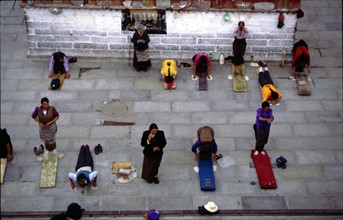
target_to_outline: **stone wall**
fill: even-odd
[[[277,28],[279,12],[274,11],[266,12],[252,12],[242,11],[229,13],[230,18],[227,22],[223,18],[225,12],[213,11],[183,11],[179,12],[173,11],[166,11],[167,34],[150,34],[151,58],[173,58],[186,59],[191,58],[197,51],[213,52],[213,58],[218,58],[221,52],[226,56],[232,54],[233,30],[237,25],[238,21],[243,20],[250,32],[247,41],[247,48],[245,58],[249,60],[252,54],[255,59],[274,60],[279,60],[282,52],[286,47],[288,55],[292,48],[297,20],[295,13],[284,13],[285,19],[285,25],[282,29]],[[62,13],[57,15],[53,14],[46,8],[25,8],[25,15],[28,31],[28,56],[47,56],[56,51],[60,50],[71,56],[85,57],[120,58],[128,57],[129,43],[129,37],[133,32],[121,31],[121,19],[122,15],[120,10],[97,10],[75,9],[62,9]]]

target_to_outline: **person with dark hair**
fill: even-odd
[[[194,56],[193,56],[192,60],[194,64],[193,70],[193,74],[192,78],[196,80],[197,76],[201,77],[202,76],[206,76],[208,80],[212,79],[211,72],[211,63],[208,54],[207,54],[203,52],[199,53]]]
[[[263,103],[262,101],[262,108],[257,109],[256,120],[254,125],[253,126],[255,133],[256,144],[255,145],[255,151],[254,155],[258,155],[260,153],[265,156],[264,147],[266,143],[267,145],[268,141],[271,124],[272,123],[274,119],[273,115],[272,110],[268,101],[264,101]]]
[[[69,69],[69,63],[68,59],[64,53],[60,52],[55,52],[51,57],[50,61],[49,72],[49,78],[52,78],[57,75],[60,74],[60,75],[65,74],[65,78],[70,78]]]
[[[176,88],[176,84],[175,77],[176,77],[178,68],[175,61],[173,60],[168,60],[168,59],[163,61],[161,69],[161,73],[165,89],[169,89],[168,90]]]
[[[10,161],[11,161],[13,157],[12,158],[13,152],[13,148],[10,137],[8,134],[6,129],[4,128],[5,129],[0,129],[0,158],[6,158],[8,163]]]
[[[308,73],[310,73],[310,55],[308,51],[308,47],[307,43],[303,40],[301,40],[294,44],[293,49],[293,57],[291,65],[292,73],[293,77],[296,71],[297,72],[303,72],[305,67],[307,67]]]
[[[57,153],[56,148],[56,137],[57,127],[56,122],[59,118],[59,114],[55,107],[49,105],[49,100],[46,96],[41,99],[41,106],[37,106],[32,114],[32,116],[33,120],[37,122],[39,125],[39,132],[41,140],[43,141],[46,149],[45,153],[44,151],[44,156],[48,156],[48,152],[51,152],[55,154]],[[63,154],[59,154],[59,159],[63,158]]]
[[[246,29],[245,24],[243,21],[239,21],[238,26],[234,30],[235,39],[234,39],[232,47],[233,47],[233,55],[232,63],[237,67],[242,64],[244,64],[244,56],[246,49],[246,44],[247,46],[246,39],[246,38],[248,34],[249,33],[247,27]]]
[[[57,214],[55,215],[50,218],[50,220],[67,220],[68,219],[67,215],[63,212],[59,214]]]
[[[270,76],[269,69],[268,71],[267,63],[263,61],[260,61],[259,63],[259,67],[257,70],[258,76],[258,80],[260,84],[262,93],[262,102],[267,101],[274,105],[278,105],[282,97],[282,95],[274,86],[274,84]]]
[[[84,188],[88,183],[92,183],[92,189],[96,189],[97,187],[97,176],[98,172],[93,170],[94,168],[93,158],[91,154],[92,147],[88,145],[83,145],[80,147],[78,159],[75,169],[76,173],[72,173],[71,171],[68,176],[70,181],[71,187],[73,190],[77,187],[76,186],[74,182],[77,182],[79,186]]]
[[[149,54],[149,44],[150,40],[149,36],[146,31],[144,25],[140,25],[133,35],[131,39],[132,44],[133,42],[134,48],[134,52],[133,65],[134,67],[138,72],[143,71],[147,71],[150,66],[151,68],[151,62]]]
[[[141,178],[145,180],[149,183],[153,183],[158,184],[159,180],[157,176],[163,154],[163,149],[167,144],[163,130],[159,130],[156,124],[153,123],[149,126],[149,130],[144,131],[141,140],[141,146],[144,147],[143,154],[144,154],[144,158]]]

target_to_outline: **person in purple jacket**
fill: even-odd
[[[269,135],[271,124],[274,119],[273,115],[272,110],[268,101],[264,101],[263,103],[262,101],[262,108],[257,109],[256,120],[256,121],[253,127],[255,132],[255,136],[256,142],[255,147],[255,151],[254,155],[256,156],[260,153],[265,156],[265,152],[263,151],[264,147],[268,142]]]
[[[49,78],[52,78],[58,74],[65,74],[65,78],[70,78],[69,69],[69,61],[65,54],[61,52],[55,52],[51,57],[50,61],[49,72]]]

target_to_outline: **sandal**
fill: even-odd
[[[38,156],[41,154],[37,147],[35,145],[34,149],[34,153]]]
[[[69,57],[68,63],[73,63],[77,62],[77,58],[75,57],[71,57],[70,59]]]

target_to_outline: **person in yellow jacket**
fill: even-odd
[[[260,102],[268,101],[270,104],[275,105],[279,105],[279,103],[280,99],[281,101],[282,95],[274,86],[272,79],[271,79],[267,65],[268,64],[263,61],[260,61],[259,63],[259,67],[257,71],[258,73],[258,80],[261,86],[262,97],[262,101]]]
[[[177,88],[176,87],[176,82],[175,78],[177,74],[178,68],[176,63],[174,60],[168,59],[170,60],[164,60],[162,64],[161,70],[161,74],[162,76],[165,89],[169,89],[168,90]]]

